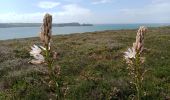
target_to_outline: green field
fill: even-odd
[[[52,36],[53,40],[52,45],[53,45],[53,49],[59,53],[59,58],[55,62],[56,65],[60,65],[62,69],[62,79],[63,83],[67,84],[68,90],[67,94],[65,96],[65,100],[126,100],[135,93],[135,89],[129,82],[128,72],[126,68],[127,66],[123,58],[123,52],[127,50],[127,48],[131,47],[133,42],[134,42],[137,30],[119,30],[115,31],[109,31],[95,32],[79,34],[64,35]],[[0,100],[48,100],[51,96],[49,92],[48,87],[41,81],[47,76],[42,73],[47,71],[47,68],[43,65],[32,65],[27,63],[32,59],[29,54],[30,48],[33,44],[41,44],[39,38],[30,38],[26,39],[23,39],[0,41]],[[158,28],[149,28],[148,32],[145,36],[145,44],[144,57],[146,58],[144,66],[147,70],[149,70],[146,74],[145,79],[143,84],[145,92],[145,95],[143,96],[143,100],[170,100],[170,27],[160,27]]]

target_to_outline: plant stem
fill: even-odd
[[[61,92],[59,86],[60,88],[60,84],[57,80],[59,79],[56,78],[52,68],[53,62],[54,61],[50,59],[50,50],[48,49],[49,47],[48,46],[50,45],[46,45],[46,61],[48,66],[49,74],[50,79],[54,81],[54,82],[58,82],[54,84],[58,86],[55,86],[55,89],[57,93],[57,100],[61,100],[61,93],[60,95]]]
[[[141,100],[141,95],[142,91],[141,88],[142,90],[141,85],[141,80],[140,67],[140,55],[141,54],[137,53],[136,58],[136,78],[135,76],[136,80],[136,84],[137,96],[137,100]]]
[[[52,72],[52,67],[50,59],[50,56],[49,45],[44,46],[46,47],[46,61],[47,63],[50,76],[51,76]]]

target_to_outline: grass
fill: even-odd
[[[127,48],[132,46],[132,44],[135,40],[136,32],[138,30],[119,30],[115,31],[107,31],[78,34],[65,35],[53,36],[53,49],[59,53],[59,59],[54,62],[62,67],[62,80],[69,88],[69,89],[65,97],[66,100],[109,100],[107,99],[116,100],[128,100],[135,92],[135,88],[131,87],[129,83],[128,71],[126,69],[126,64],[123,58],[123,53]],[[43,84],[42,79],[46,78],[46,75],[42,74],[48,69],[41,65],[32,65],[28,63],[31,58],[29,55],[30,47],[35,43],[40,44],[39,38],[30,38],[26,39],[23,39],[0,41],[0,100],[42,100],[46,100],[53,97],[50,94],[47,86]],[[143,96],[143,100],[161,100],[170,99],[170,51],[170,27],[161,27],[157,28],[149,28],[149,32],[145,36],[145,48],[144,55],[146,58],[145,66],[149,71],[146,75],[144,84],[145,96]]]

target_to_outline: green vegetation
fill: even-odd
[[[68,87],[68,91],[65,95],[65,100],[127,100],[131,98],[135,92],[135,88],[130,86],[132,85],[129,82],[128,72],[126,68],[127,65],[123,58],[123,52],[127,50],[127,48],[132,46],[132,44],[135,40],[136,32],[138,30],[120,30],[116,31],[108,31],[77,34],[54,36],[53,39],[53,49],[59,53],[59,57],[54,63],[61,66],[61,81]],[[47,100],[54,97],[48,92],[50,92],[49,87],[45,85],[42,80],[46,78],[45,72],[47,71],[46,67],[41,65],[32,65],[28,63],[32,58],[29,55],[30,47],[35,43],[40,44],[39,38],[31,38],[29,39],[10,40],[4,41],[0,41],[0,100],[18,100],[22,99],[27,100]],[[142,96],[143,100],[161,100],[170,99],[170,27],[161,27],[159,28],[149,28],[148,32],[145,36],[145,44],[144,57],[146,57],[145,64],[146,69],[149,70],[146,74],[145,78],[144,83],[145,96]]]

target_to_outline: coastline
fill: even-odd
[[[118,32],[125,31],[134,31],[138,28],[133,28],[135,29],[124,29],[110,30],[105,30],[99,31],[85,32],[80,32],[67,34],[63,34],[53,35],[54,37],[59,36],[67,36],[77,34],[86,34],[93,33],[91,34],[96,33],[106,32],[111,31],[109,32],[113,31],[111,32],[120,31]],[[20,38],[10,39],[0,40],[0,42],[3,41],[7,41],[18,40],[22,40],[27,39],[36,38],[38,37],[38,33],[37,36],[37,37],[36,36],[34,37]],[[170,25],[168,25],[166,26],[152,27],[148,27],[148,29],[157,29],[170,27]]]

